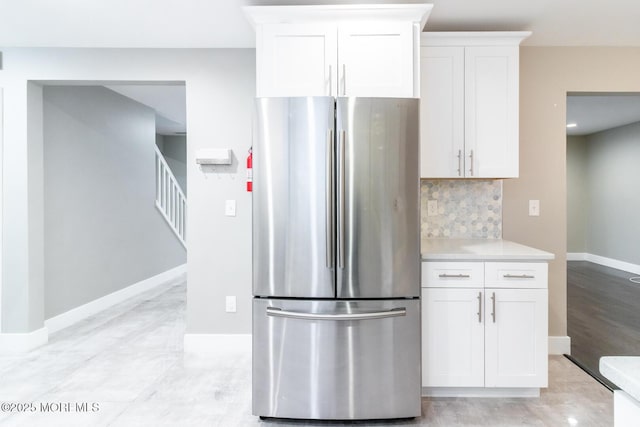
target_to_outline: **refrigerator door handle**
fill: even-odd
[[[346,131],[341,129],[340,133],[339,154],[339,176],[338,195],[339,199],[338,216],[338,242],[337,246],[338,254],[338,265],[342,270],[344,267],[344,231],[345,225],[344,221],[345,203],[345,153]]]
[[[267,307],[266,312],[267,316],[276,317],[311,320],[349,321],[354,320],[363,320],[380,319],[393,317],[406,316],[406,308],[396,308],[389,310],[358,313],[350,313],[328,314],[302,312],[282,310],[283,309],[272,307]]]
[[[335,246],[334,229],[334,218],[333,220],[334,212],[334,178],[334,162],[333,129],[328,129],[327,134],[327,143],[326,188],[326,266],[329,268],[333,268],[334,264],[333,257],[334,259],[333,248]]]

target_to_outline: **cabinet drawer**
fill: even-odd
[[[548,274],[548,268],[547,263],[521,262],[485,262],[484,279],[485,287],[490,288],[547,288]]]
[[[423,262],[422,266],[421,287],[455,288],[482,287],[484,282],[484,262]]]

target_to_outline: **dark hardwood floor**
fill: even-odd
[[[629,278],[638,275],[584,261],[569,261],[567,275],[568,323],[568,334],[571,338],[571,355],[581,367],[615,389],[616,387],[601,376],[598,368],[600,356],[640,356],[640,284],[630,282]]]

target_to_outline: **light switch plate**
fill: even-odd
[[[236,307],[236,296],[226,296],[226,304],[225,308],[226,312],[233,313],[237,312]]]
[[[538,200],[529,200],[529,216],[540,216],[540,201]]]
[[[236,200],[226,200],[225,205],[225,215],[228,216],[232,216],[232,217],[236,216]]]

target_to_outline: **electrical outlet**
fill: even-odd
[[[529,200],[529,216],[540,216],[540,201],[538,200]]]
[[[236,216],[236,200],[226,200],[225,205],[225,215],[228,216],[232,216],[232,217]]]
[[[438,205],[437,200],[428,200],[427,203],[427,216],[436,216],[438,213]]]
[[[236,296],[226,296],[226,306],[225,308],[227,313],[234,313],[237,311],[236,302]]]

